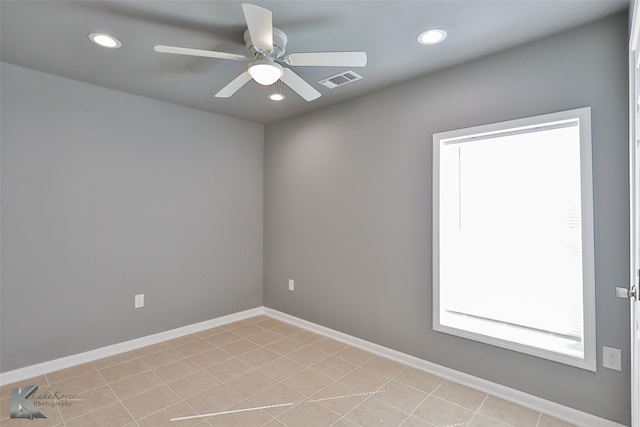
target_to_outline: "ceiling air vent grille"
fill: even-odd
[[[329,77],[319,81],[318,83],[326,87],[332,89],[359,80],[363,77],[351,70],[350,70],[345,72]]]

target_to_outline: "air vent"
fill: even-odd
[[[362,79],[362,77],[353,71],[351,70],[329,77],[318,82],[324,86],[331,89],[351,83],[358,80]]]

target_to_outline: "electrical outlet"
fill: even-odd
[[[294,281],[293,279],[289,279],[288,284],[289,291],[294,291]]]
[[[144,294],[139,294],[134,296],[134,308],[140,308],[144,307]]]
[[[622,371],[621,364],[621,350],[619,349],[603,346],[603,367],[614,370],[618,371]]]

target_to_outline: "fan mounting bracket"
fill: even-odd
[[[263,55],[272,59],[277,60],[284,56],[287,42],[288,40],[286,33],[279,28],[273,27],[273,50],[270,52],[260,51],[255,48],[251,39],[248,29],[245,30],[244,35],[244,39],[247,50],[251,56]]]

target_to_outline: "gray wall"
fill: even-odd
[[[265,127],[265,269],[264,300],[266,306],[455,369],[625,424],[630,423],[629,360],[623,360],[623,373],[600,368],[595,373],[432,331],[431,143],[432,133],[585,106],[592,106],[594,174],[598,360],[600,367],[602,344],[629,351],[628,302],[614,298],[614,286],[628,283],[628,207],[627,18],[626,14],[386,89],[337,106]],[[287,291],[288,278],[296,279],[296,292]]]
[[[202,321],[262,305],[263,144],[264,126],[117,92],[2,63],[2,147],[2,204],[1,371],[9,370]],[[135,293],[146,294],[146,308],[134,310],[133,301]]]

